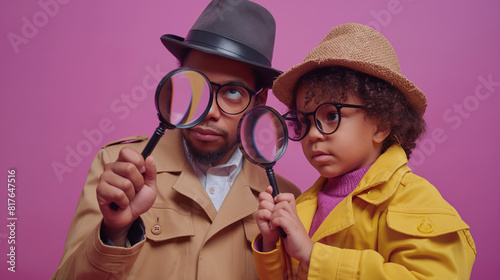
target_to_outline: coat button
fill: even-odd
[[[378,198],[379,198],[381,193],[380,190],[376,189],[371,189],[373,190],[370,190],[367,194],[368,199],[373,200],[377,199]]]
[[[161,225],[157,224],[156,224],[151,228],[151,232],[156,235],[157,235],[161,234],[162,230],[162,229]]]
[[[423,216],[421,224],[416,228],[422,233],[429,233],[433,232],[433,228],[434,229],[433,225],[427,222]]]

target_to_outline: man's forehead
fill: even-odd
[[[184,60],[183,66],[186,67],[195,69],[203,73],[210,81],[222,84],[232,82],[239,83],[252,88],[255,84],[256,77],[255,73],[251,67],[245,63],[219,56],[205,53],[195,50],[191,50],[186,56]]]

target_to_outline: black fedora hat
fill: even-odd
[[[209,3],[192,27],[185,38],[170,34],[161,35],[161,40],[165,47],[181,62],[187,52],[192,49],[246,63],[256,71],[264,85],[271,87],[274,79],[282,72],[271,67],[275,36],[276,24],[274,19],[270,12],[263,7],[253,2],[245,0],[234,1],[224,0],[214,0]]]

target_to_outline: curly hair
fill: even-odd
[[[338,66],[334,66],[315,69],[307,73],[298,80],[297,86],[303,83],[310,84],[310,89],[306,94],[306,104],[312,101],[317,105],[326,98],[335,102],[341,103],[346,101],[350,95],[361,100],[362,103],[366,106],[365,113],[367,117],[377,119],[383,127],[389,127],[391,132],[382,144],[382,152],[385,152],[388,148],[394,144],[399,144],[404,150],[409,160],[412,151],[416,146],[416,142],[420,135],[426,131],[426,125],[424,119],[410,106],[405,97],[400,91],[389,83],[381,79],[352,69]],[[291,104],[296,104],[296,100]]]

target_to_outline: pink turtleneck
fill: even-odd
[[[321,224],[332,210],[346,197],[354,190],[368,170],[370,166],[336,177],[329,178],[323,188],[318,194],[318,206],[310,229],[309,236],[312,237]]]

